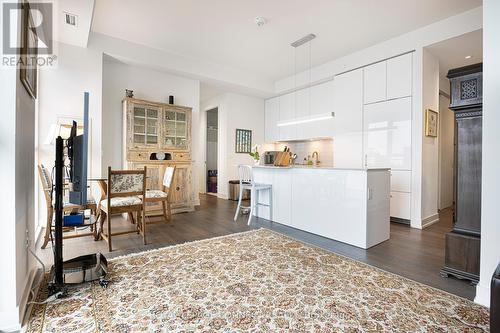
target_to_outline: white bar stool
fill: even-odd
[[[264,206],[269,207],[270,216],[270,220],[272,220],[272,184],[266,184],[254,183],[252,175],[252,167],[248,165],[239,165],[238,170],[240,186],[239,192],[239,196],[237,209],[234,217],[234,221],[236,221],[241,208],[250,209],[248,221],[248,225],[250,225],[253,214],[256,208],[257,210],[259,206]],[[244,190],[251,190],[250,206],[245,207],[241,205],[242,198]],[[259,203],[259,191],[264,190],[269,191],[269,204]]]

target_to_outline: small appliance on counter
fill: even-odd
[[[267,165],[274,165],[275,162],[277,157],[280,152],[281,151],[266,151],[264,154],[264,164]]]

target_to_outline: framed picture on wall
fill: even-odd
[[[37,86],[36,88],[37,80],[37,56],[38,38],[28,2],[23,2],[22,7],[22,14],[21,49],[20,60],[21,58],[20,75],[20,79],[27,91],[34,100],[36,98]]]
[[[252,142],[252,132],[251,130],[241,129],[236,129],[236,133],[235,150],[236,153],[249,153],[251,152]]]
[[[426,109],[426,118],[425,135],[429,137],[437,137],[438,133],[438,118],[439,114],[435,111],[430,109]]]

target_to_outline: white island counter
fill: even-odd
[[[254,182],[272,184],[272,198],[263,190],[259,195],[258,202],[272,205],[272,218],[269,207],[258,206],[254,215],[295,228],[366,249],[389,239],[390,227],[390,169],[344,169],[329,167],[304,167],[300,166],[288,167],[256,166],[253,169]]]

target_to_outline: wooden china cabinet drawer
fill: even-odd
[[[149,153],[145,151],[129,151],[128,154],[127,160],[136,161],[140,161],[149,160]]]
[[[191,156],[190,154],[186,152],[187,153],[174,153],[173,156],[174,161],[187,161],[191,160]]]

